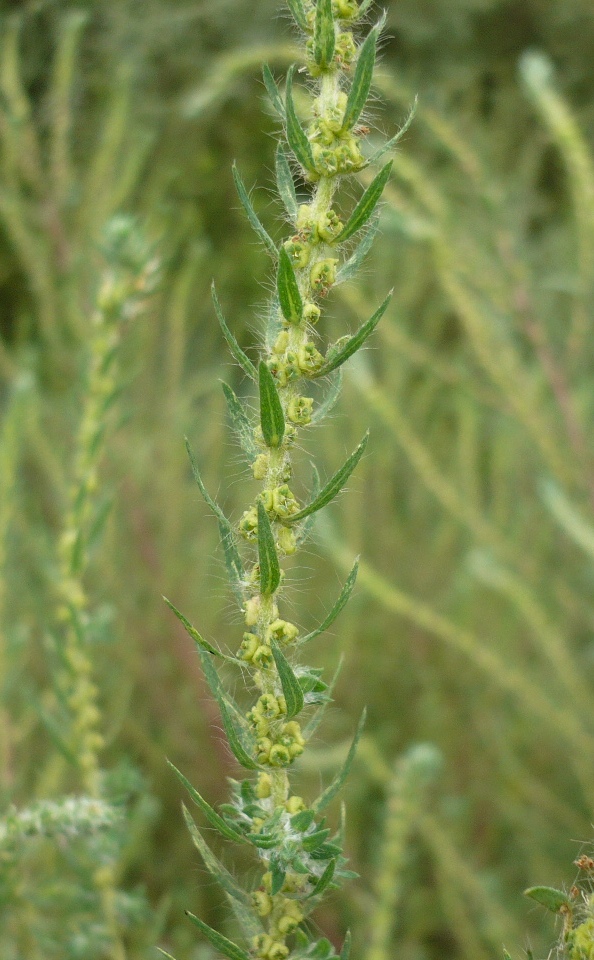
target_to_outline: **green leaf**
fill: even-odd
[[[258,764],[253,758],[250,752],[252,745],[247,727],[240,712],[223,688],[217,672],[210,658],[200,647],[199,652],[206,680],[219,706],[223,727],[233,754],[241,765],[247,769],[258,769]]]
[[[284,697],[285,697],[287,708],[287,718],[290,719],[298,714],[302,711],[304,704],[304,697],[302,689],[297,678],[294,673],[290,664],[276,643],[271,642],[271,648],[278,672]]]
[[[282,521],[286,524],[292,524],[301,520],[318,511],[333,500],[344,486],[363,455],[368,441],[369,433],[366,433],[360,444],[347,460],[309,505]]]
[[[260,593],[269,596],[275,592],[279,586],[281,573],[272,530],[270,522],[262,501],[258,499],[258,551],[260,574]]]
[[[286,133],[288,144],[300,165],[308,172],[316,172],[310,142],[298,119],[293,99],[292,86],[294,67],[291,67],[288,72],[286,87]]]
[[[287,0],[287,4],[291,13],[297,24],[303,31],[307,31],[308,27],[304,6],[302,0]]]
[[[324,809],[334,798],[342,786],[347,777],[355,756],[357,745],[362,734],[366,716],[366,710],[364,710],[343,766],[333,781],[312,805],[312,809],[317,813]]]
[[[216,314],[224,336],[231,352],[234,358],[239,364],[247,375],[253,380],[257,381],[257,372],[254,365],[241,348],[229,328],[224,318],[216,292],[214,281],[211,285],[211,293]]]
[[[298,202],[293,178],[287,157],[282,145],[279,144],[276,153],[276,176],[278,192],[287,213],[294,223],[298,215]]]
[[[230,826],[208,803],[195,789],[186,777],[167,759],[168,764],[183,785],[187,790],[195,804],[201,809],[210,823],[214,827],[227,839],[240,843],[247,843],[246,837],[239,831]]]
[[[190,912],[186,911],[188,917],[201,931],[207,938],[217,951],[221,953],[230,960],[250,960],[249,955],[238,946],[216,931]]]
[[[329,685],[327,689],[324,702],[319,706],[303,729],[303,735],[306,740],[309,740],[322,721],[324,714],[329,702],[331,702],[331,696],[335,687],[343,665],[344,660],[342,655]]]
[[[264,63],[263,68],[263,80],[270,100],[275,110],[284,121],[285,118],[285,113],[284,106],[278,86],[268,65]]]
[[[331,379],[329,388],[323,399],[315,408],[311,418],[311,423],[317,423],[322,421],[334,407],[340,395],[342,384],[342,372],[339,368]]]
[[[358,572],[359,561],[357,557],[341,592],[330,612],[321,624],[314,630],[296,642],[300,645],[306,643],[317,637],[328,629],[336,619],[348,601],[354,588]]]
[[[329,828],[320,829],[310,834],[303,838],[302,843],[303,849],[310,853],[318,849],[325,841],[331,832]]]
[[[305,898],[308,899],[321,895],[331,882],[333,878],[336,866],[336,860],[331,860],[321,875],[311,893]]]
[[[296,534],[296,544],[298,547],[308,539],[315,522],[315,514],[311,514],[302,524]],[[313,474],[311,493],[311,497],[314,501],[321,489],[321,483],[318,470],[312,462]]]
[[[233,163],[232,168],[233,177],[238,195],[249,221],[253,228],[275,259],[277,255],[277,250],[276,245],[263,226],[254,209],[244,184],[235,163]]]
[[[182,803],[183,815],[194,844],[199,851],[208,870],[230,897],[237,900],[247,906],[252,904],[249,895],[237,884],[232,875],[224,866],[213,853],[201,834],[186,806]]]
[[[270,865],[272,877],[271,882],[271,895],[274,896],[280,892],[284,883],[286,874],[286,869],[275,859],[273,859]]]
[[[350,258],[341,265],[337,272],[336,283],[346,282],[355,276],[364,260],[370,250],[379,228],[379,218],[375,218],[371,223],[368,229],[362,237]]]
[[[232,662],[237,662],[236,658],[228,655],[224,654],[202,637],[189,621],[173,604],[169,599],[163,596],[162,598],[178,619],[183,625],[185,630],[198,646],[212,655],[217,656]]]
[[[343,229],[333,242],[336,245],[349,239],[369,221],[381,197],[391,172],[393,161],[389,161],[376,176],[361,198]]]
[[[250,460],[254,460],[258,453],[258,449],[255,443],[252,425],[249,420],[237,396],[231,387],[226,383],[221,381],[222,388],[224,393],[233,427],[238,437],[241,447]]]
[[[277,289],[280,306],[285,319],[291,323],[297,324],[301,321],[303,313],[303,305],[293,266],[285,248],[281,247],[280,251],[277,278]]]
[[[376,49],[379,33],[379,26],[375,26],[370,32],[360,48],[352,83],[348,96],[343,122],[343,130],[349,130],[356,124],[366,103],[371,86],[375,64]]]
[[[186,447],[190,461],[193,475],[204,499],[218,519],[220,535],[223,547],[227,571],[236,594],[241,603],[243,599],[243,589],[244,567],[236,543],[233,528],[218,505],[210,496],[204,485],[194,456],[187,438],[185,438]]]
[[[375,329],[385,312],[391,300],[393,291],[390,291],[387,297],[369,320],[361,326],[357,333],[347,339],[335,352],[329,349],[325,363],[315,375],[316,378],[328,374],[342,365],[359,349]]]
[[[313,52],[315,62],[324,70],[332,63],[335,49],[335,32],[332,8],[332,0],[317,0],[315,16]]]
[[[259,367],[260,418],[263,437],[267,445],[272,448],[278,447],[283,440],[285,429],[285,422],[283,410],[274,379],[266,363],[261,361]]]
[[[367,166],[373,165],[378,161],[389,151],[394,148],[410,127],[417,109],[418,98],[416,96],[414,102],[404,123],[396,135],[389,140],[372,155],[367,162]]]
[[[294,815],[290,818],[291,828],[302,832],[308,828],[312,823],[315,817],[314,811],[309,810],[304,810]]]
[[[350,930],[347,930],[343,943],[340,955],[340,960],[349,960],[350,956],[351,944],[351,939],[352,941]]]
[[[557,914],[563,908],[571,907],[571,901],[564,892],[554,888],[546,886],[535,886],[524,891],[524,895],[534,900],[552,912]]]

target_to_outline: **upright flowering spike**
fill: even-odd
[[[294,68],[289,70],[284,101],[270,69],[264,68],[264,81],[276,111],[282,118],[286,141],[277,148],[276,169],[279,196],[291,221],[291,234],[276,251],[275,296],[270,308],[270,343],[262,346],[257,366],[242,352],[226,323],[213,289],[215,312],[234,357],[256,387],[259,414],[256,419],[228,385],[223,385],[234,429],[261,490],[245,508],[234,529],[205,489],[194,459],[191,466],[201,491],[218,518],[230,575],[240,601],[245,630],[234,659],[221,654],[171,605],[173,610],[197,645],[207,680],[221,711],[222,723],[236,759],[248,773],[243,781],[232,781],[232,800],[216,813],[177,770],[181,780],[210,823],[228,839],[251,845],[261,867],[251,888],[243,891],[210,851],[196,824],[185,815],[193,838],[209,870],[240,907],[236,912],[245,936],[238,945],[190,914],[190,918],[219,953],[233,960],[287,960],[309,956],[324,960],[338,960],[328,940],[310,941],[310,928],[301,926],[328,888],[349,877],[339,835],[334,836],[321,814],[336,796],[348,773],[363,726],[362,717],[342,769],[317,799],[306,800],[292,792],[291,773],[331,696],[320,671],[298,662],[302,646],[326,630],[342,610],[355,585],[356,563],[334,607],[323,623],[304,637],[282,609],[285,586],[282,566],[306,538],[312,516],[338,496],[365,451],[367,436],[325,484],[318,483],[304,504],[298,502],[291,488],[293,446],[310,424],[318,422],[337,399],[341,377],[332,376],[327,397],[318,402],[309,393],[309,381],[334,372],[364,344],[388,307],[389,295],[364,326],[331,345],[324,338],[323,301],[339,278],[352,275],[358,254],[345,246],[364,230],[360,245],[368,249],[379,201],[392,167],[387,163],[349,211],[340,181],[365,167],[364,128],[357,125],[371,87],[379,25],[358,42],[352,28],[364,9],[354,0],[290,0],[289,8],[304,38],[306,67],[315,86],[310,121],[306,126],[297,112],[293,90]],[[222,658],[237,662],[250,691],[253,705],[244,713],[222,684],[214,664]],[[233,173],[249,221],[270,250],[270,238],[254,213],[238,170]],[[312,186],[307,202],[298,204],[289,154]],[[342,956],[348,956],[348,937]]]

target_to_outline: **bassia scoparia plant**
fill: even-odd
[[[262,489],[234,526],[204,487],[197,462],[188,446],[193,473],[201,492],[218,519],[228,573],[246,625],[235,656],[226,655],[202,637],[180,611],[167,601],[198,647],[206,679],[219,707],[224,731],[237,761],[249,772],[243,781],[232,781],[232,801],[215,811],[180,772],[176,771],[202,815],[227,840],[252,848],[261,865],[253,889],[243,888],[210,849],[186,807],[184,812],[192,837],[207,867],[225,889],[244,938],[238,945],[190,913],[190,918],[219,953],[233,960],[280,960],[307,957],[329,960],[336,954],[328,939],[311,940],[302,923],[328,890],[350,876],[342,850],[342,829],[334,834],[323,815],[347,776],[363,725],[361,720],[342,769],[316,800],[307,801],[293,792],[290,773],[320,721],[331,691],[318,670],[304,665],[303,649],[333,623],[353,591],[357,569],[355,564],[331,612],[320,626],[304,636],[283,610],[285,558],[292,557],[307,538],[315,514],[340,493],[365,451],[367,436],[326,484],[316,474],[309,497],[301,503],[293,491],[292,449],[335,403],[340,389],[340,367],[365,343],[388,307],[389,295],[360,329],[328,346],[321,321],[324,299],[334,285],[351,278],[368,251],[377,227],[377,207],[391,172],[390,161],[381,167],[355,204],[344,213],[342,182],[377,162],[403,132],[369,157],[364,153],[368,128],[361,123],[373,77],[381,21],[359,38],[359,27],[371,3],[352,0],[290,0],[289,7],[305,42],[304,60],[311,100],[309,121],[304,124],[296,106],[295,69],[288,70],[284,98],[270,70],[264,66],[264,83],[285,132],[276,154],[277,188],[291,226],[291,236],[278,248],[255,213],[239,172],[234,168],[235,185],[248,218],[275,263],[275,291],[257,365],[236,342],[213,286],[214,308],[231,352],[258,394],[258,422],[229,386],[223,385],[230,416],[241,447]],[[224,686],[215,665],[228,662],[239,668],[253,700],[245,712]],[[319,403],[310,395],[312,382],[320,380],[327,386]],[[294,173],[307,185],[307,198],[297,198]],[[348,935],[340,955],[345,960],[350,949]]]

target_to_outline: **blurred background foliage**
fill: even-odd
[[[355,598],[316,656],[331,669],[342,650],[346,655],[333,709],[303,770],[305,792],[338,763],[362,705],[370,705],[370,722],[348,790],[348,847],[362,879],[318,919],[331,939],[355,926],[355,955],[374,960],[483,960],[525,947],[548,951],[549,922],[520,898],[524,886],[572,880],[570,863],[590,839],[594,805],[594,607],[591,600],[594,554],[593,408],[594,134],[594,20],[589,0],[390,0],[372,137],[395,132],[418,93],[418,116],[398,151],[378,239],[359,283],[338,288],[330,302],[334,335],[353,327],[394,285],[395,297],[370,349],[353,361],[333,420],[315,435],[315,456],[329,472],[372,424],[371,449],[338,507],[318,527],[307,568],[296,570],[295,619],[306,626],[329,608],[353,554],[364,557]],[[82,791],[50,720],[60,703],[54,660],[59,541],[69,501],[77,433],[88,377],[91,314],[102,268],[98,241],[109,218],[121,211],[138,217],[161,260],[161,284],[147,306],[122,332],[118,390],[102,444],[100,495],[112,502],[109,518],[83,577],[93,614],[86,642],[93,662],[106,744],[102,759],[112,795],[127,795],[130,825],[116,853],[120,954],[92,917],[93,843],[37,837],[19,856],[1,853],[0,918],[5,958],[148,957],[157,941],[181,958],[209,958],[182,915],[186,907],[218,926],[227,911],[187,840],[167,756],[213,801],[223,799],[233,767],[191,645],[160,599],[168,595],[206,635],[234,648],[241,627],[230,612],[215,526],[188,475],[182,437],[189,435],[207,481],[236,519],[247,499],[228,432],[219,377],[244,387],[226,353],[207,294],[212,276],[241,344],[249,346],[268,287],[267,265],[232,194],[231,161],[236,159],[266,227],[281,236],[280,210],[270,191],[275,125],[264,98],[259,65],[266,58],[279,74],[294,57],[287,21],[274,0],[153,0],[3,2],[0,36],[0,536],[1,796],[8,810]],[[442,770],[429,787],[414,776],[421,743],[434,744],[443,756]]]

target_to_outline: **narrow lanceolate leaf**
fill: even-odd
[[[277,589],[280,582],[280,568],[270,521],[262,502],[258,500],[258,554],[260,574],[260,592],[264,595],[272,595]]]
[[[554,888],[545,886],[535,886],[524,891],[524,895],[534,900],[552,912],[557,913],[563,908],[571,907],[571,902],[568,896],[564,892]]]
[[[247,729],[243,727],[241,714],[228,695],[223,689],[218,674],[211,661],[204,651],[199,650],[203,670],[208,684],[218,704],[225,733],[231,749],[238,762],[246,769],[258,769],[258,765],[250,752],[252,745]]]
[[[343,656],[341,658],[328,687],[326,693],[327,700],[319,706],[303,729],[303,735],[306,740],[309,740],[322,721],[326,708],[331,700],[331,696],[335,687],[343,665]]]
[[[340,960],[349,960],[350,956],[351,946],[351,935],[350,930],[347,930],[343,943],[340,955]]]
[[[193,801],[203,812],[211,825],[217,829],[221,835],[228,839],[242,844],[248,842],[245,836],[239,831],[230,826],[208,803],[195,789],[186,777],[169,761],[166,761],[188,792]]]
[[[303,708],[304,702],[304,698],[301,686],[288,661],[276,643],[271,643],[271,647],[286,703],[287,707],[287,716],[289,719],[300,713]]]
[[[270,447],[274,448],[279,446],[283,440],[285,429],[285,421],[282,406],[272,374],[265,362],[261,361],[259,367],[259,388],[261,428],[265,443]]]
[[[375,329],[385,312],[390,302],[392,295],[392,290],[388,295],[378,309],[368,321],[360,327],[356,334],[345,340],[336,351],[328,350],[326,361],[315,376],[319,377],[327,374],[338,368],[358,350]]]
[[[247,375],[255,381],[257,378],[257,372],[254,365],[241,348],[228,326],[223,315],[213,282],[211,286],[211,293],[216,314],[224,336],[231,352],[234,358],[239,364]]]
[[[288,143],[296,159],[307,172],[315,172],[315,167],[311,146],[306,134],[301,125],[296,112],[292,92],[292,83],[294,67],[291,67],[288,72],[286,87],[286,134]]]
[[[301,525],[299,529],[296,533],[296,545],[299,547],[309,538],[315,521],[315,514],[311,513]],[[321,490],[321,483],[318,470],[314,463],[312,464],[313,474],[311,490],[310,494],[313,502],[316,498]]]
[[[357,745],[362,734],[366,716],[366,710],[364,710],[360,720],[350,748],[344,763],[341,769],[333,781],[311,806],[311,807],[317,814],[329,804],[339,791],[347,777],[355,756]]]
[[[333,878],[336,866],[336,860],[331,860],[318,880],[312,892],[308,895],[306,899],[310,899],[320,895],[327,887],[331,882]]]
[[[203,649],[213,656],[217,656],[236,663],[236,658],[224,654],[202,637],[189,621],[172,603],[167,597],[162,598],[177,618],[183,624],[185,630],[194,641],[198,647]]]
[[[232,875],[224,866],[213,853],[200,832],[186,806],[182,803],[183,815],[194,844],[199,851],[208,870],[229,896],[237,900],[247,906],[251,903],[249,895],[237,884]]]
[[[339,368],[331,379],[329,388],[323,399],[319,402],[315,408],[311,418],[311,423],[317,423],[324,419],[331,411],[339,398],[342,385],[342,372]]]
[[[280,306],[285,319],[289,322],[297,324],[301,321],[303,313],[303,305],[292,263],[285,249],[281,247],[279,258],[277,277],[277,289]]]
[[[369,434],[367,432],[358,447],[320,492],[308,505],[297,513],[283,520],[284,524],[292,524],[300,521],[319,510],[332,501],[344,486],[363,455],[368,441]]]
[[[377,175],[364,193],[344,227],[334,242],[336,244],[341,243],[349,239],[369,221],[382,195],[385,186],[388,181],[392,167],[392,161],[389,161]]]
[[[257,456],[258,452],[254,439],[253,432],[253,428],[244,409],[237,396],[230,386],[222,381],[222,387],[227,404],[233,427],[236,433],[244,453],[252,460]]]
[[[315,62],[323,69],[327,68],[333,60],[335,48],[335,35],[334,20],[332,10],[332,0],[317,0],[314,28],[314,39],[313,50]]]
[[[303,31],[307,31],[307,21],[304,6],[302,0],[287,0],[287,4],[291,13],[297,24]]]
[[[366,103],[371,86],[375,63],[376,47],[379,34],[379,28],[375,27],[370,32],[360,48],[352,83],[348,95],[343,122],[343,130],[349,130],[356,124]]]
[[[336,619],[348,601],[353,591],[357,576],[359,563],[357,558],[340,594],[328,615],[318,627],[297,642],[301,645],[314,639],[328,629]]]
[[[235,944],[209,926],[193,914],[187,911],[186,912],[187,917],[197,926],[210,942],[214,948],[229,960],[251,960],[248,954]]]
[[[224,552],[227,570],[233,586],[239,598],[242,597],[242,585],[244,574],[243,564],[236,543],[232,527],[219,506],[210,496],[202,480],[194,455],[186,437],[185,442],[194,478],[199,487],[203,497],[217,518]]]
[[[286,154],[280,143],[276,152],[276,161],[275,165],[277,186],[278,192],[287,213],[293,222],[296,221],[298,213],[298,204],[293,177]]]
[[[233,162],[232,171],[235,184],[238,195],[250,223],[271,254],[276,258],[277,254],[276,245],[263,226],[254,209],[242,179],[235,163]]]
[[[372,165],[378,161],[381,157],[394,148],[410,127],[417,109],[418,98],[416,96],[414,102],[404,123],[396,135],[389,140],[372,155],[367,162],[367,165]]]
[[[379,217],[376,217],[365,232],[351,256],[338,270],[336,278],[336,284],[341,283],[349,280],[358,273],[359,269],[370,250],[379,228]]]
[[[268,65],[264,63],[263,68],[263,80],[270,100],[275,110],[284,121],[285,115],[284,104],[282,100],[278,86]]]

